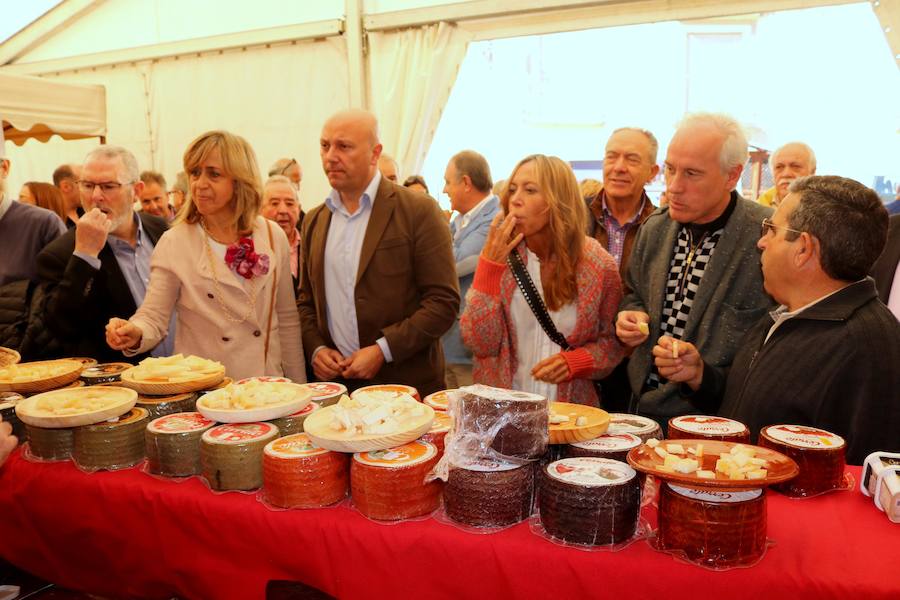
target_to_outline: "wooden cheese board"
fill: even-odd
[[[23,393],[36,393],[63,387],[78,379],[83,366],[80,361],[65,359],[53,360],[11,364],[4,368],[0,368],[0,391],[13,391]]]
[[[68,428],[99,423],[126,413],[134,406],[137,400],[137,393],[127,388],[108,386],[91,386],[56,390],[32,396],[16,404],[16,413],[20,420],[31,426],[50,429]]]
[[[431,427],[435,417],[435,411],[429,406],[421,404],[423,415],[404,422],[401,429],[389,434],[351,434],[347,432],[334,430],[331,425],[335,417],[335,411],[340,409],[337,405],[325,407],[312,413],[304,423],[304,430],[315,444],[326,449],[341,452],[353,453],[389,449],[416,440],[428,431]]]
[[[567,422],[549,425],[549,444],[568,444],[585,441],[596,438],[606,432],[610,422],[610,416],[605,410],[585,405],[561,402],[550,402],[550,414],[564,415],[569,418]],[[582,424],[578,425],[579,418],[583,418]]]

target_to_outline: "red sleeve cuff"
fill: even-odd
[[[582,348],[578,348],[574,350],[563,352],[562,355],[567,363],[570,373],[570,379],[578,379],[589,378],[593,372],[594,362],[593,356],[586,350]]]
[[[504,263],[497,263],[480,257],[477,266],[473,283],[474,289],[487,294],[496,296],[500,294],[501,288],[500,284],[502,275],[508,266]]]

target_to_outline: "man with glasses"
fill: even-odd
[[[650,351],[662,336],[693,342],[717,367],[730,365],[741,336],[772,304],[765,293],[755,245],[760,221],[771,214],[772,210],[741,198],[735,190],[748,157],[747,140],[739,123],[729,116],[716,114],[686,115],[669,144],[665,161],[667,211],[655,211],[643,224],[635,242],[625,281],[626,292],[617,318],[616,332],[621,342],[633,350],[627,367],[632,394],[629,410],[657,420],[665,430],[669,418],[697,411],[681,394],[679,385],[669,381],[656,370]]]
[[[663,338],[653,351],[660,373],[694,392],[691,399],[697,407],[745,422],[754,437],[763,426],[780,423],[818,427],[843,436],[847,443],[847,461],[859,465],[871,451],[900,451],[900,405],[897,401],[900,382],[900,323],[878,297],[874,281],[867,275],[886,242],[889,216],[876,192],[853,180],[837,176],[811,177],[796,180],[772,218],[763,221],[759,245],[765,288],[781,306],[758,321],[744,336],[730,369],[718,367],[691,343],[679,343],[679,357],[674,359],[669,338]]]
[[[51,289],[43,319],[69,355],[93,357],[101,361],[122,361],[123,355],[110,349],[105,341],[105,326],[112,317],[129,318],[142,302],[149,282],[151,254],[155,245],[167,227],[166,220],[133,209],[133,202],[144,189],[135,157],[126,149],[115,146],[101,146],[86,156],[79,185],[85,213],[74,228],[45,248],[38,257],[38,275]],[[169,336],[150,353],[155,356],[170,355],[174,341],[174,320]]]

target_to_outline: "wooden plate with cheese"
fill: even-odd
[[[392,448],[419,438],[431,428],[435,413],[431,407],[417,401],[407,394],[400,396],[374,391],[357,395],[352,398],[344,395],[337,404],[314,411],[304,422],[304,430],[315,444],[325,449],[342,452],[365,452]]]
[[[596,438],[606,432],[610,422],[610,416],[606,411],[593,407],[579,404],[560,402],[551,402],[549,420],[549,444],[567,444],[585,441]]]
[[[0,391],[13,391],[23,393],[36,393],[55,389],[69,384],[78,378],[83,366],[80,361],[65,359],[31,362],[12,364],[0,369]]]
[[[148,358],[121,374],[121,384],[140,393],[148,395],[169,395],[204,390],[214,387],[225,378],[225,368],[221,363],[191,355],[176,354],[168,357]]]
[[[659,441],[653,439],[632,449],[627,456],[628,463],[636,469],[654,477],[691,487],[712,488],[727,490],[738,490],[764,487],[791,479],[799,473],[799,466],[791,458],[768,448],[746,444],[705,439],[683,439]]]
[[[134,406],[137,400],[137,393],[133,390],[121,387],[105,386],[91,386],[85,387],[56,390],[32,396],[18,403],[16,407],[16,413],[20,420],[31,426],[45,428],[68,428],[99,423],[126,413]]]
[[[288,382],[266,381],[261,378],[231,385],[209,392],[197,400],[196,405],[197,411],[207,418],[222,423],[250,423],[274,419],[290,415],[305,408],[312,400],[313,392],[304,386]]]

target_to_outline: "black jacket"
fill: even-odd
[[[49,297],[44,311],[43,320],[54,336],[61,341],[66,355],[92,357],[101,362],[113,362],[126,360],[122,353],[111,349],[105,342],[105,327],[111,317],[130,318],[137,309],[126,280],[108,243],[99,254],[101,269],[95,270],[83,260],[73,255],[75,242],[75,228],[71,230],[47,246],[38,256],[38,277],[49,287]],[[143,213],[137,213],[151,242],[155,245],[168,226],[163,219]],[[129,360],[139,361],[147,355],[140,355]]]

